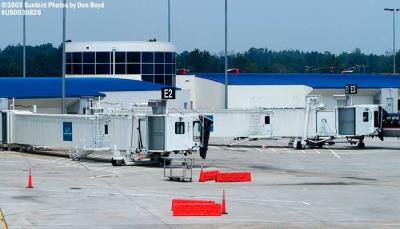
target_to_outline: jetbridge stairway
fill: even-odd
[[[99,116],[95,116],[93,120],[93,128],[94,132],[90,139],[86,141],[87,140],[83,140],[80,144],[80,145],[75,147],[74,151],[69,153],[70,158],[73,160],[79,160],[88,156],[93,153],[100,152],[110,152],[111,150],[110,143],[111,145],[109,138],[108,138],[101,134],[100,127],[101,129],[100,121],[101,117]]]

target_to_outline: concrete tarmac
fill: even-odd
[[[211,146],[207,160],[196,159],[196,163],[204,162],[205,169],[236,170],[251,171],[253,176],[252,183],[234,183],[196,182],[200,169],[198,165],[194,170],[194,182],[188,183],[167,181],[163,177],[163,169],[159,167],[132,166],[128,167],[114,167],[109,163],[94,161],[72,161],[67,158],[22,153],[7,151],[0,152],[0,207],[10,229],[15,229],[114,228],[306,228],[400,228],[400,140],[391,139],[383,143],[373,140],[368,140],[366,149],[361,150],[345,145],[332,146],[328,148],[297,150],[287,147],[285,141],[263,141],[265,148],[240,146],[236,147]],[[191,198],[221,200],[222,190],[226,190],[228,214],[220,217],[172,217],[171,210],[171,198]],[[34,189],[26,189],[29,166],[32,168],[33,182]]]

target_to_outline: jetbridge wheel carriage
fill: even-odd
[[[136,160],[131,157],[126,155],[122,156],[121,153],[117,153],[119,154],[114,154],[112,158],[111,159],[111,164],[114,166],[132,165],[136,162],[150,161],[161,165],[165,165],[169,166],[171,164],[172,160],[173,159],[169,158],[168,157],[170,153],[164,154],[152,154],[154,155],[148,157],[143,160],[142,159]]]
[[[324,137],[326,138],[315,137],[317,138],[307,139],[304,141],[299,139],[295,139],[290,142],[289,141],[289,146],[294,146],[292,147],[296,149],[299,150],[306,148],[306,147],[317,148],[321,149],[325,144],[332,145],[334,145],[335,144],[334,139],[334,137]]]

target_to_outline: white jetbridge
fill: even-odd
[[[385,136],[400,136],[400,114],[389,114],[381,107],[377,105],[361,105],[341,107],[331,110],[326,110],[319,102],[318,97],[308,97],[305,108],[291,109],[268,109],[222,110],[182,111],[168,112],[166,101],[151,101],[145,106],[141,106],[126,110],[105,108],[98,105],[90,108],[90,115],[74,115],[40,114],[24,111],[6,110],[1,113],[1,126],[0,137],[3,147],[13,148],[21,151],[48,148],[59,148],[68,150],[72,159],[79,159],[92,153],[104,151],[113,153],[112,161],[113,165],[130,165],[138,161],[149,160],[169,163],[174,154],[190,155],[199,151],[201,158],[206,159],[208,142],[210,138],[223,138],[230,144],[245,140],[258,139],[289,138],[289,144],[298,149],[309,147],[321,147],[325,144],[334,144],[336,139],[343,138],[348,140],[352,144],[357,144],[361,148],[365,147],[364,138],[378,136],[382,141]]]
[[[196,113],[168,113],[165,101],[151,101],[147,104],[152,107],[152,110],[138,107],[130,110],[114,110],[97,107],[90,107],[91,114],[83,115],[40,114],[24,111],[7,110],[2,112],[0,137],[3,147],[24,151],[31,151],[39,149],[57,149],[69,151],[71,159],[79,159],[95,152],[113,152],[113,157],[112,161],[113,165],[130,165],[137,161],[149,160],[156,161],[169,163],[169,154],[177,154],[186,155],[199,152],[202,158],[206,157],[209,134],[209,128],[212,122],[206,118]]]
[[[226,144],[231,145],[244,141],[258,139],[289,138],[289,144],[298,150],[307,147],[321,147],[325,144],[334,144],[336,139],[345,139],[351,144],[356,144],[361,148],[365,148],[364,138],[378,136],[382,141],[384,136],[393,137],[393,128],[386,128],[389,117],[382,107],[375,105],[360,105],[339,107],[329,110],[325,109],[319,102],[319,97],[307,97],[306,108],[277,108],[271,109],[261,108],[255,109],[201,110],[197,111],[204,114],[213,121],[210,138]],[[400,127],[397,132],[397,136],[400,136]]]

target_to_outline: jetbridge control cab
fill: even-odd
[[[147,127],[148,150],[155,152],[166,152],[181,151],[198,150],[201,142],[195,141],[195,136],[198,132],[195,125],[195,117],[192,115],[168,114],[170,115],[155,115],[147,117]]]
[[[358,136],[368,136],[377,134],[379,132],[381,120],[381,108],[377,105],[358,105],[356,106],[340,107],[337,109],[338,127],[338,135],[343,136],[349,137]]]

